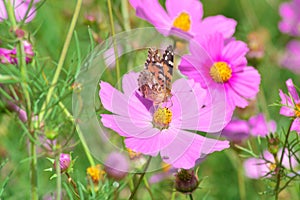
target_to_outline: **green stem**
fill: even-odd
[[[75,121],[74,117],[73,117],[61,101],[59,101],[59,105],[67,117],[76,127],[77,133],[83,147],[85,153],[88,159],[91,166],[95,166],[95,163],[93,158],[91,154],[87,144],[83,135],[80,128]],[[56,95],[54,97],[58,99]]]
[[[23,41],[20,39],[17,43],[17,52],[18,64],[20,67],[21,76],[22,82],[21,80],[21,85],[24,95],[26,103],[26,106],[28,129],[32,137],[35,138],[35,132],[32,126],[32,117],[31,101],[29,91],[28,79],[27,72],[26,59],[26,55],[24,51]],[[30,140],[30,155],[31,159],[30,166],[30,171],[31,193],[31,197],[33,200],[37,200],[38,198],[38,192],[37,171],[37,162],[36,145],[34,140]],[[15,19],[14,9],[10,1],[4,1],[5,7],[7,11],[8,17],[10,21],[14,31],[16,30],[17,26],[16,17]]]
[[[129,17],[128,8],[128,0],[121,0],[121,9],[124,23],[124,27],[125,31],[129,31],[130,29]]]
[[[232,150],[227,150],[225,152],[230,161],[231,161],[232,165],[235,169],[237,171],[238,183],[239,190],[240,200],[246,200],[246,195],[245,182],[243,170],[242,165],[242,163],[236,152]]]
[[[151,190],[150,186],[146,177],[144,177],[143,180],[146,188],[151,198],[151,200],[155,199],[154,198],[154,197]]]
[[[61,186],[62,188],[61,180],[61,176],[60,161],[60,154],[58,153],[55,159],[56,165],[56,184],[57,182],[56,187],[57,192],[56,197],[56,199],[59,200],[61,199]]]
[[[111,0],[107,0],[108,8],[109,13],[110,25],[112,36],[113,44],[114,48],[115,60],[116,65],[117,81],[117,86],[119,90],[121,89],[120,72],[119,60],[118,55],[118,50],[115,38],[115,33],[113,17],[112,10]]]
[[[46,109],[46,108],[48,105],[53,94],[55,88],[62,69],[69,47],[72,37],[75,27],[79,14],[81,8],[82,2],[82,0],[78,0],[76,5],[74,13],[69,30],[63,47],[54,76],[52,81],[48,92],[45,100],[42,106],[41,111],[39,114],[39,121],[42,121],[44,117]]]
[[[280,163],[276,163],[276,168],[280,170],[277,170],[276,184],[275,189],[275,199],[278,200],[278,197],[280,192],[280,188],[281,176],[280,178],[281,173],[282,163],[283,159],[286,146],[288,142],[288,140],[291,130],[292,125],[294,121],[294,119],[293,119],[290,124],[288,130],[288,131],[286,135],[284,144],[282,150],[281,156],[279,162]]]
[[[193,200],[193,198],[192,194],[189,194],[189,196],[190,200]]]
[[[148,168],[152,157],[150,156],[147,161],[143,171],[141,174],[136,186],[135,187],[131,194],[129,198],[129,200],[132,200],[134,197],[141,183],[141,181],[142,181],[145,174]]]

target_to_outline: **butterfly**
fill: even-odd
[[[158,105],[161,103],[166,102],[171,95],[171,91],[173,71],[173,67],[174,63],[173,64],[174,57],[173,46],[168,46],[163,55],[161,59],[157,49],[155,50],[151,48],[148,51],[148,56],[146,61],[144,70],[140,72],[138,79],[138,83],[139,91],[142,93],[143,97],[152,101],[154,105]]]

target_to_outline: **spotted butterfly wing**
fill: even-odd
[[[174,55],[172,46],[169,46],[165,51],[161,59],[158,53],[158,50],[154,50],[150,48],[148,51],[148,55],[147,59],[145,63],[145,68],[140,74],[138,79],[139,91],[142,93],[143,97],[153,101],[154,104],[159,104],[167,100],[167,98],[171,96],[171,85],[173,69],[173,59]]]

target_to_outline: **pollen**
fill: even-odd
[[[229,65],[225,62],[217,62],[213,64],[213,65],[210,69],[210,74],[213,80],[218,83],[224,83],[228,81],[231,77],[232,75],[232,71]]]
[[[268,167],[270,171],[275,171],[276,167],[276,164],[274,163],[268,163],[267,166]]]
[[[298,103],[297,105],[296,103],[295,110],[295,115],[296,117],[300,118],[300,103]]]
[[[173,26],[186,32],[189,31],[191,26],[191,22],[189,14],[188,14],[184,12],[183,12],[177,17],[176,18],[173,23]]]
[[[105,173],[101,168],[101,166],[99,165],[95,165],[97,166],[94,166],[87,168],[87,173],[88,177],[90,177],[94,184],[98,184],[100,180],[103,180],[103,176]]]
[[[158,108],[155,112],[153,116],[153,120],[154,126],[160,129],[164,129],[168,128],[169,125],[172,119],[172,111],[168,108]]]

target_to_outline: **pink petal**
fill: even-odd
[[[231,66],[233,71],[242,70],[240,69],[235,69],[238,67],[244,67],[247,63],[246,57],[245,56],[249,49],[247,48],[247,44],[241,41],[231,41],[226,45],[222,51],[223,59],[229,63],[230,63]]]
[[[269,168],[268,168],[265,160],[256,158],[250,158],[246,160],[245,160],[244,164],[245,174],[248,178],[257,179],[263,177],[270,172]]]
[[[148,121],[152,121],[152,117],[151,114],[142,103],[135,95],[129,96],[127,96],[123,94],[117,90],[108,83],[104,82],[100,82],[100,90],[99,95],[102,103],[105,109],[116,114],[124,116],[128,116],[132,119]]]
[[[300,136],[300,118],[299,117],[295,119],[292,125],[291,130],[294,131],[296,131]]]
[[[293,99],[293,100],[297,105],[298,101],[300,104],[300,99],[296,89],[293,83],[292,79],[288,79],[286,82],[286,85],[288,90],[290,94]]]
[[[211,153],[215,151],[220,151],[224,149],[229,147],[229,141],[219,141],[214,139],[206,138],[202,136],[182,130],[180,130],[177,136],[170,145],[165,148],[166,149],[161,150],[161,156],[164,162],[171,164],[176,168],[180,168],[189,169],[195,166],[196,159],[199,159],[202,154],[206,155]]]
[[[131,0],[130,2],[132,6],[136,9],[136,15],[141,18],[148,21],[155,26],[158,30],[160,32],[166,35],[171,28],[172,26],[172,21],[171,19],[163,8],[159,3],[157,0],[150,1],[138,0]]]
[[[222,54],[222,50],[224,47],[224,38],[222,34],[218,32],[213,33],[215,34],[209,35],[202,35],[198,37],[196,37],[196,41],[197,41],[202,45],[201,47],[206,51],[206,55],[210,55],[209,56],[213,62],[220,61],[221,61]],[[198,53],[194,51],[194,52],[192,51],[193,49],[192,47],[191,49],[193,55],[198,57],[202,55],[203,54],[198,55]],[[199,50],[199,47],[198,48]]]
[[[241,141],[249,137],[250,129],[250,128],[247,121],[243,120],[233,119],[224,129],[222,132],[222,136],[224,136],[228,139],[232,141]]]
[[[282,90],[279,90],[279,95],[281,99],[281,104],[283,105],[280,110],[280,114],[286,116],[290,117],[294,116],[295,112],[294,110],[294,106],[291,100],[287,95],[282,92]]]
[[[126,147],[131,149],[137,152],[140,152],[144,154],[149,155],[156,156],[160,150],[164,148],[168,145],[173,141],[177,134],[176,132],[172,132],[170,133],[168,129],[163,130],[161,131],[157,129],[153,128],[148,130],[149,131],[148,135],[152,135],[151,137],[145,138],[130,137],[125,139],[125,141]]]
[[[198,36],[214,34],[215,32],[219,32],[222,33],[223,37],[227,39],[228,38],[232,37],[233,33],[234,34],[237,23],[234,19],[227,18],[221,15],[217,15],[217,16],[206,17],[197,28],[196,33],[198,33]]]
[[[260,75],[257,70],[252,67],[245,67],[244,70],[238,73],[234,73],[232,77],[230,78],[229,83],[233,90],[239,95],[244,98],[251,99],[255,98],[256,95],[259,91],[260,79],[261,81]],[[242,106],[243,105],[235,104],[238,106]],[[234,100],[236,103],[235,99]]]

